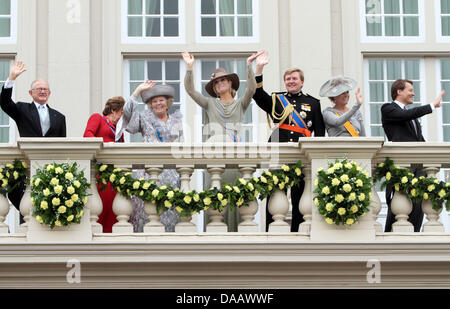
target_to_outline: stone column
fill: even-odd
[[[181,166],[176,170],[180,175],[180,189],[182,192],[186,192],[190,191],[190,182],[192,174],[194,170],[194,165],[190,166]],[[180,233],[193,233],[197,232],[197,228],[195,224],[191,221],[193,216],[188,217],[180,217],[180,220],[175,227],[175,232]]]
[[[269,211],[274,221],[269,224],[269,228],[268,232],[277,233],[286,233],[290,232],[290,226],[285,220],[287,214],[289,210],[289,201],[284,191],[280,190],[276,187],[272,192],[271,196],[270,196],[268,205]],[[269,170],[277,170],[281,169],[281,165],[271,165]]]
[[[253,221],[256,214],[258,210],[258,204],[255,197],[255,201],[251,201],[248,206],[242,206],[238,208],[238,210],[243,221],[238,225],[238,232],[258,232],[258,224]],[[239,167],[242,174],[242,178],[248,181],[252,178],[252,176],[256,169],[255,165],[244,165]]]
[[[224,213],[226,209],[225,207],[222,212],[212,209],[208,209],[207,212],[210,218],[210,222],[206,225],[206,232],[211,232],[226,233],[228,230],[227,226],[224,222]],[[211,176],[211,188],[221,188],[222,175],[225,170],[224,164],[219,166],[208,166],[207,169]]]
[[[311,230],[312,215],[313,199],[312,190],[313,192],[312,185],[312,179],[313,179],[312,175],[311,164],[307,162],[304,166],[303,170],[305,185],[304,190],[302,195],[298,206],[300,212],[303,216],[304,220],[299,227],[299,232],[309,234]],[[294,204],[293,207],[297,207]]]
[[[437,211],[433,209],[431,201],[427,200],[422,200],[422,210],[426,216],[427,222],[423,226],[423,232],[445,232],[445,229],[443,225],[439,220],[440,212],[441,214],[443,205],[440,210]],[[441,165],[424,165],[424,170],[429,178],[435,178],[440,169]]]
[[[102,212],[103,208],[102,201],[100,197],[97,189],[96,180],[96,175],[97,173],[95,164],[92,160],[91,165],[91,169],[90,190],[91,194],[88,198],[88,202],[87,206],[90,210],[90,221],[92,228],[92,234],[98,233],[102,233],[103,229],[102,225],[97,222],[99,216]]]
[[[6,216],[8,215],[10,208],[9,202],[8,201],[6,197],[1,194],[0,195],[0,234],[5,234],[9,233],[9,229],[8,225],[5,224]]]
[[[149,222],[144,226],[144,233],[164,233],[165,229],[164,225],[160,222],[160,214],[157,213],[156,206],[154,203],[148,202],[144,202],[144,209],[149,218]],[[153,167],[146,168],[146,172],[150,175],[149,180],[156,183],[158,182],[158,178],[163,170],[163,166],[151,166]]]
[[[383,228],[382,224],[377,221],[378,216],[382,208],[382,205],[376,189],[376,185],[374,183],[372,186],[372,197],[370,205],[370,214],[373,218],[375,231],[378,233],[383,233]],[[373,164],[375,165],[372,165],[372,174],[373,176],[373,172],[377,166],[377,164]]]

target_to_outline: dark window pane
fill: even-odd
[[[158,37],[161,36],[161,31],[160,18],[156,18],[150,17],[151,18],[146,18],[146,36],[154,37]]]
[[[148,61],[147,65],[148,71],[148,79],[155,81],[162,81],[162,62],[160,61]]]
[[[176,102],[180,102],[180,83],[166,83],[171,86],[175,89],[175,94],[174,101]]]
[[[142,35],[142,18],[140,17],[129,17],[128,20],[128,36],[131,37],[141,37]],[[0,29],[2,28],[0,24]]]
[[[441,0],[441,13],[444,14],[450,14],[450,0]]]
[[[142,14],[142,9],[143,11],[142,4],[142,0],[128,0],[128,14]]]
[[[418,14],[418,0],[403,0],[403,12],[406,14]]]
[[[215,14],[216,12],[216,0],[202,0],[201,3],[201,14]]]
[[[384,0],[384,13],[387,14],[399,14],[400,12],[400,7],[399,0]]]
[[[407,36],[419,36],[419,18],[417,17],[404,17],[404,35]]]
[[[450,126],[445,126],[443,127],[444,135],[443,133],[443,138],[445,142],[450,142]]]
[[[0,111],[0,125],[9,125],[9,116],[5,113],[2,111]]]
[[[234,0],[219,0],[219,13],[222,14],[234,14]]]
[[[238,8],[237,13],[240,14],[252,14],[252,0],[238,0],[237,4]]]
[[[384,78],[383,61],[381,60],[369,60],[369,79],[372,80],[383,80]]]
[[[169,37],[176,37],[179,35],[178,28],[178,18],[164,18],[164,36]]]
[[[220,17],[220,36],[234,36],[234,17]]]
[[[445,36],[450,36],[450,16],[442,16],[441,25],[442,23],[442,35]]]
[[[11,0],[0,0],[0,15],[10,15],[11,13]]]
[[[370,114],[371,118],[370,123],[373,124],[381,124],[381,106],[384,104],[370,104]]]
[[[366,14],[381,14],[381,0],[366,0]]]
[[[400,18],[398,17],[385,17],[385,35],[388,36],[399,36],[401,35],[400,28]]]
[[[216,62],[214,61],[202,61],[201,79],[204,81],[209,81],[213,72],[216,68]]]
[[[161,9],[160,6],[160,1],[162,0],[146,0],[146,14],[160,14]]]
[[[0,142],[3,143],[8,143],[9,141],[9,128],[0,128]]]
[[[164,14],[178,14],[178,0],[164,0]]]
[[[446,103],[444,104],[443,105],[443,123],[446,124],[450,124],[450,104]]]
[[[180,80],[180,76],[179,61],[166,61],[165,68],[166,66],[166,80]]]
[[[380,126],[371,126],[371,136],[377,136],[384,137],[384,131],[382,127]]]
[[[445,90],[445,93],[443,98],[443,102],[450,102],[450,82],[442,82],[442,90]]]
[[[202,23],[202,36],[216,36],[216,19],[214,18],[203,18],[201,19]]]
[[[250,17],[239,17],[238,20],[238,36],[243,37],[248,37],[253,35],[252,24],[252,18]]]
[[[366,28],[367,36],[381,36],[382,34],[382,28],[381,17],[367,17],[366,20]]]
[[[130,80],[133,80],[142,81],[145,79],[144,72],[145,65],[145,61],[141,60],[130,60]]]

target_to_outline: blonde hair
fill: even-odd
[[[285,81],[286,75],[289,75],[295,72],[299,72],[300,77],[301,81],[304,81],[304,74],[302,70],[298,68],[290,68],[286,70],[283,77],[283,81],[284,79]]]

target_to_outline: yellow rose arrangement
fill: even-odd
[[[14,163],[9,163],[4,166],[6,167],[0,168],[0,194],[6,195],[6,194],[19,187],[24,190],[25,189],[25,185],[28,181],[28,164],[24,161],[16,159],[12,162]]]
[[[230,207],[230,211],[235,211],[239,207],[243,207],[248,206],[250,202],[258,198],[262,200],[270,195],[275,189],[285,191],[292,186],[299,184],[302,178],[302,162],[298,161],[296,164],[282,165],[279,170],[268,171],[264,171],[260,177],[253,177],[249,179],[237,178],[234,184],[222,183],[221,188],[214,188],[200,192],[195,191],[183,192],[168,185],[160,186],[143,178],[139,179],[134,179],[131,173],[119,169],[115,169],[113,165],[97,164],[97,182],[102,190],[109,181],[119,193],[128,198],[135,196],[147,202],[155,203],[158,213],[173,207],[178,213],[180,217],[188,217],[195,213],[211,208],[219,211],[223,211],[224,207]]]
[[[49,225],[52,229],[56,226],[67,226],[73,223],[80,223],[83,214],[83,210],[87,202],[88,192],[90,185],[84,175],[84,171],[79,171],[77,163],[70,164],[66,163],[60,164],[52,163],[54,164],[47,164],[42,168],[36,170],[36,174],[31,178],[31,199],[33,207],[32,214],[40,224]]]
[[[314,192],[316,195],[314,203],[317,207],[320,214],[324,216],[324,220],[329,224],[350,226],[357,222],[359,217],[368,212],[371,198],[372,181],[368,173],[363,170],[356,162],[345,159],[341,161],[337,160],[333,163],[329,163],[327,170],[322,168],[318,170],[316,179]]]

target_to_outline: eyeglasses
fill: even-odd
[[[34,88],[31,90],[35,90],[39,92],[47,92],[50,90],[47,88]]]

